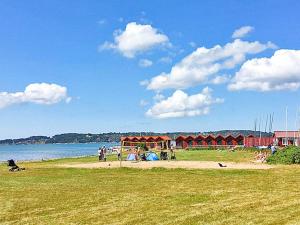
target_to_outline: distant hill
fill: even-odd
[[[47,141],[52,138],[45,136],[31,136],[33,137],[24,138],[14,139],[10,139],[0,140],[0,144],[43,144],[47,142]]]
[[[109,133],[93,134],[89,133],[85,134],[75,133],[70,133],[55,135],[53,137],[41,136],[34,136],[26,138],[0,140],[0,144],[10,144],[8,145],[17,144],[43,144],[66,143],[82,143],[103,142],[119,142],[122,136],[141,136],[139,135],[145,136],[166,135],[173,139],[180,135],[196,135],[201,134],[206,135],[210,134],[212,135],[216,135],[220,134],[224,136],[231,134],[231,135],[236,136],[240,134],[246,136],[250,135],[259,136],[259,131],[243,130],[219,130],[221,131],[197,132],[170,132],[166,133],[144,132],[137,132],[115,133]],[[261,135],[264,136],[270,136],[274,134],[272,133],[262,132]]]

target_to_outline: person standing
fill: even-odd
[[[171,160],[176,160],[176,157],[174,149],[173,150],[172,146],[170,150]]]
[[[272,155],[276,153],[276,147],[273,145],[272,144],[271,149]]]
[[[121,149],[117,148],[117,153],[118,161],[122,160],[121,159]]]
[[[107,150],[105,146],[103,148],[103,159],[106,163]]]
[[[136,160],[140,160],[141,158],[141,151],[139,146],[137,149],[136,156]]]
[[[103,149],[99,147],[98,152],[99,161],[103,160],[102,159],[101,157],[102,153],[101,155],[102,150]]]

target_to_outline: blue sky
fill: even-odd
[[[300,44],[300,1],[294,1],[91,1],[11,1],[1,0],[0,5],[0,102],[0,138],[26,137],[32,135],[51,135],[68,132],[81,132],[166,131],[205,131],[225,129],[253,129],[254,120],[274,111],[274,129],[285,129],[285,106],[289,111],[289,129],[294,129],[297,108],[300,104],[299,86],[300,82],[299,54]],[[197,69],[194,73],[190,71],[179,72],[180,80],[171,72],[172,68]],[[210,74],[205,72],[200,76],[198,72],[219,66],[223,67]],[[249,29],[233,38],[233,32],[248,25]],[[162,74],[167,80],[165,84],[152,80]],[[222,65],[227,58],[236,60],[231,67]],[[213,84],[213,79],[218,76],[224,78],[224,82]],[[210,53],[196,53],[197,49],[203,47]],[[132,42],[129,23],[134,33],[136,40]],[[226,44],[233,45],[233,50],[224,50]],[[211,56],[211,62],[201,64],[200,60],[207,60]],[[249,51],[247,45],[259,42]],[[225,58],[217,59],[218,55],[228,54]],[[220,44],[219,53],[212,49]],[[195,53],[197,58],[185,59]],[[243,46],[233,44],[238,39]],[[142,60],[146,61],[146,65],[142,66]],[[159,94],[161,98],[152,99]],[[203,91],[207,86],[210,91]],[[136,44],[142,39],[141,45]],[[234,88],[228,88],[234,83]]]

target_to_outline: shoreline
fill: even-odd
[[[116,143],[120,144],[120,142],[89,142],[81,143],[75,142],[71,142],[69,143],[30,143],[14,144],[0,144],[0,146],[20,146],[25,145],[23,146],[30,145],[57,145],[62,144],[60,145],[67,144],[65,145],[70,144],[94,144],[109,143],[114,143],[118,144]]]
[[[30,163],[35,162],[33,163],[40,162],[46,162],[58,160],[63,159],[78,159],[88,157],[97,157],[96,153],[95,155],[87,155],[77,156],[63,157],[55,158],[41,159],[25,160],[14,160],[15,162],[22,163]],[[0,165],[1,164],[7,163],[7,159],[6,161],[0,161]]]
[[[45,161],[58,159],[69,158],[87,157],[90,156],[97,155],[98,148],[104,145],[108,147],[113,147],[119,144],[114,142],[96,142],[94,143],[83,143],[77,144],[79,143],[67,144],[37,144],[15,145],[0,145],[0,163],[4,163],[8,160],[11,159],[15,160],[19,162],[24,162]]]

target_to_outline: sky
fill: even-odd
[[[274,113],[273,130],[286,129],[285,120],[287,107],[288,111],[288,130],[299,128],[297,112],[300,106],[300,1],[276,1],[240,1],[236,0],[188,1],[112,1],[64,1],[58,0],[44,1],[20,1],[0,0],[0,139],[26,137],[33,135],[45,135],[50,136],[61,133],[74,132],[90,133],[140,131],[170,132],[175,131],[199,132],[229,129],[254,129],[254,120],[261,121],[261,129],[264,130],[267,115]]]

